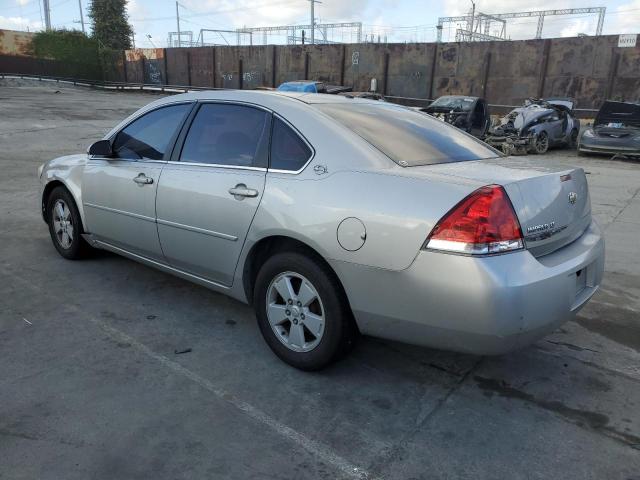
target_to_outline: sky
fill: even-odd
[[[316,23],[363,22],[362,33],[369,39],[393,42],[435,42],[438,17],[469,14],[472,0],[323,0],[315,5]],[[310,2],[306,0],[180,0],[179,9],[181,19],[180,30],[193,32],[193,41],[199,40],[200,29],[234,30],[238,28],[310,23]],[[607,7],[603,34],[640,33],[640,0],[531,0],[524,8],[522,0],[476,0],[476,12],[494,13],[586,7]],[[168,47],[168,32],[176,31],[176,4],[174,0],[128,0],[129,19],[134,29],[136,47]],[[42,29],[42,0],[0,0],[0,28],[5,29],[36,31]],[[596,30],[597,14],[579,14],[568,16],[546,17],[542,37],[566,37],[581,34],[593,35]],[[80,29],[79,0],[50,0],[51,20],[53,28]],[[515,39],[534,38],[536,30],[537,17],[508,20],[506,29],[507,37]],[[203,32],[204,42],[211,44],[237,44],[237,35],[226,33]],[[356,41],[355,30],[343,29],[328,34],[328,41]],[[465,26],[452,24],[443,29],[443,40],[455,41],[455,30]],[[286,34],[275,34],[267,37],[267,43],[287,43]],[[90,0],[80,0],[88,33],[91,25],[85,11]],[[253,43],[263,43],[264,35],[254,36]],[[248,35],[241,39],[242,44],[249,44]],[[316,37],[321,37],[321,32],[317,32]]]

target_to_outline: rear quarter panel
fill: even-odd
[[[265,237],[276,235],[283,235],[295,238],[309,245],[327,259],[349,262],[391,270],[403,270],[410,266],[434,225],[451,207],[475,189],[474,185],[462,183],[445,183],[423,178],[412,178],[387,172],[355,171],[341,171],[326,176],[312,177],[299,177],[283,174],[267,174],[265,192],[248,237],[249,243],[253,243]],[[348,217],[356,217],[364,223],[366,230],[366,240],[360,249],[353,251],[344,250],[338,241],[337,230],[340,223]]]

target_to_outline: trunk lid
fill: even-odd
[[[608,127],[608,130],[619,128],[633,127],[640,128],[640,104],[627,102],[606,101],[601,107],[594,121],[594,127]]]
[[[414,167],[410,170],[428,169],[433,173],[459,179],[474,182],[478,187],[491,184],[498,184],[504,187],[512,203],[520,222],[526,246],[534,256],[541,256],[557,250],[579,238],[591,223],[591,207],[587,181],[583,169],[558,165],[542,164],[530,157],[508,157],[504,158],[436,165],[428,167]]]

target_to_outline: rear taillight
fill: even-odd
[[[503,187],[496,185],[488,185],[480,188],[461,201],[440,220],[433,229],[425,244],[425,248],[429,249],[468,254],[493,254],[522,249],[524,246],[521,228],[512,205]]]

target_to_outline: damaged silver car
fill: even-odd
[[[580,137],[578,148],[578,154],[591,153],[612,154],[621,156],[640,157],[640,103],[606,101],[601,107],[595,119],[593,126],[585,129]]]
[[[561,146],[575,148],[580,128],[579,120],[573,115],[574,101],[567,98],[554,98],[550,99],[528,99],[523,106],[513,110],[500,120],[499,124],[491,128],[485,142],[501,150],[506,154],[525,154],[529,153],[544,154],[550,147]]]

